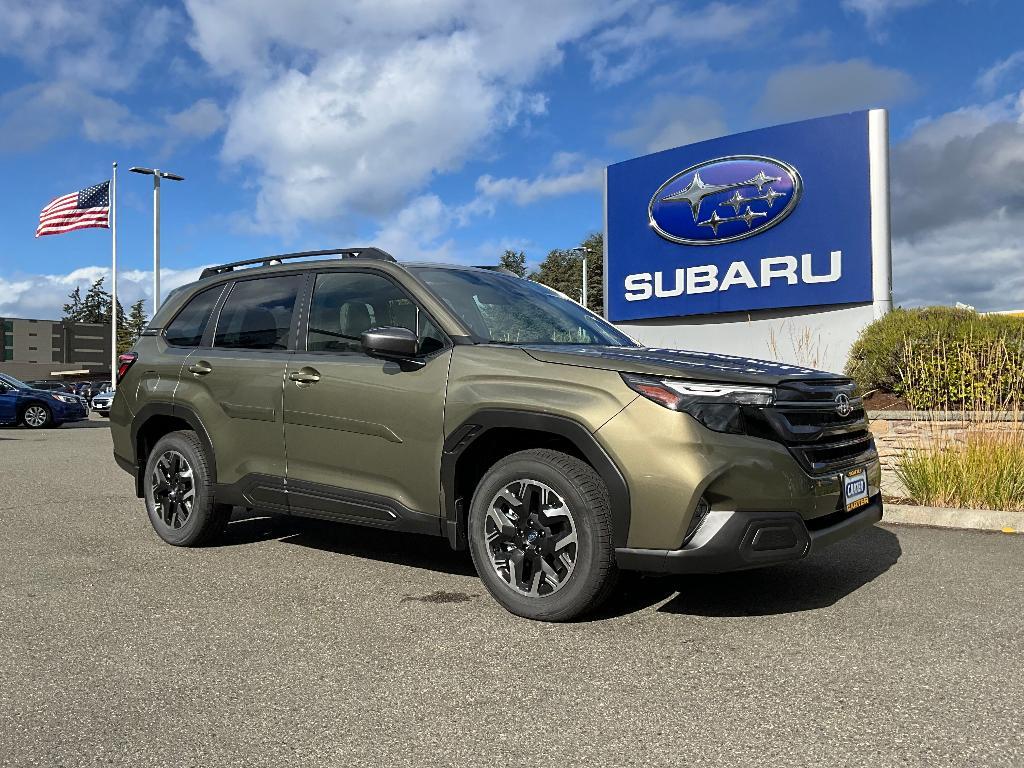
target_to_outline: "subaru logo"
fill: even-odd
[[[835,396],[836,411],[840,417],[844,417],[849,416],[853,409],[849,398],[845,393],[841,393]]]
[[[750,155],[719,158],[692,166],[674,175],[661,185],[651,199],[648,212],[650,226],[662,237],[673,242],[688,245],[711,245],[731,242],[753,236],[779,223],[793,211],[801,195],[802,183],[798,170],[787,163],[767,157]]]

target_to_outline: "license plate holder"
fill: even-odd
[[[869,504],[866,467],[859,467],[850,470],[840,475],[843,493],[843,500],[847,513]]]

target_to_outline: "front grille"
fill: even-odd
[[[784,382],[776,388],[776,402],[769,408],[760,409],[759,415],[764,421],[759,435],[785,444],[801,465],[811,474],[821,474],[843,469],[875,458],[876,452],[861,399],[853,382],[845,379]],[[839,414],[836,398],[843,394],[851,407],[848,414]]]

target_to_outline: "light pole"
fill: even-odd
[[[587,258],[588,254],[595,254],[593,250],[584,246],[580,246],[570,250],[574,252],[582,253],[582,306],[587,309],[588,291]]]
[[[178,181],[184,181],[184,177],[179,175],[157,169],[152,169],[141,167],[130,167],[130,172],[153,176],[154,183],[153,194],[154,215],[153,224],[154,267],[153,288],[153,313],[155,316],[160,304],[160,182],[162,178]]]

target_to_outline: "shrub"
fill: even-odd
[[[915,503],[932,506],[990,509],[1012,511],[1024,510],[1024,429],[1019,425],[1007,432],[968,431],[963,442],[941,440],[930,446],[906,450],[896,459],[895,472]]]
[[[1004,408],[1019,402],[1024,391],[1024,317],[991,315],[983,316],[971,310],[934,307],[922,309],[897,309],[866,327],[852,349],[846,370],[865,391],[878,390],[902,395],[916,408]]]

